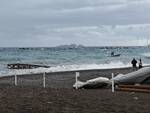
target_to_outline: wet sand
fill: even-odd
[[[75,81],[75,71],[68,72],[46,73],[46,88],[42,88],[42,74],[28,75],[22,75],[18,76],[18,86],[14,86],[14,76],[8,77],[4,77],[0,78],[0,109],[1,113],[150,113],[150,94],[148,93],[121,92],[118,91],[113,94],[110,89],[92,89],[88,90],[84,89],[76,90],[71,87]],[[79,79],[83,81],[100,76],[104,76],[110,78],[112,71],[116,75],[120,73],[127,73],[133,70],[130,68],[122,68],[121,69],[117,69],[95,70],[86,70],[80,71],[81,75]]]

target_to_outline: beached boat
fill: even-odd
[[[136,71],[126,74],[120,74],[115,77],[114,76],[114,80],[115,84],[150,84],[150,67],[145,67],[143,68],[142,68]]]
[[[108,78],[103,77],[99,77],[97,78],[92,79],[85,81],[87,82],[82,82],[78,80],[76,80],[75,84],[73,86],[74,88],[79,89],[83,88],[87,89],[96,88],[101,88],[109,86],[107,85],[112,83],[110,81]]]

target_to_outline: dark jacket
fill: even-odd
[[[134,58],[131,62],[134,68],[135,67],[136,67],[137,62]]]

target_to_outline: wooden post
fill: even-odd
[[[45,71],[43,74],[43,86],[45,89],[46,85],[45,76]]]
[[[17,75],[15,73],[15,86],[19,85],[17,83]]]
[[[76,79],[75,81],[77,84],[78,78],[80,75],[80,73],[78,72],[76,72],[76,76],[75,80]],[[77,85],[76,84],[76,89],[78,89]]]
[[[112,92],[116,91],[114,89],[114,73],[112,73]]]

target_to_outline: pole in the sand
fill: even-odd
[[[15,86],[17,86],[17,75],[15,73]]]
[[[45,76],[45,71],[43,74],[43,86],[45,89],[46,85]]]
[[[116,91],[114,89],[114,73],[112,73],[112,92]]]
[[[78,89],[77,84],[78,78],[80,75],[80,73],[78,72],[76,72],[76,89]]]

